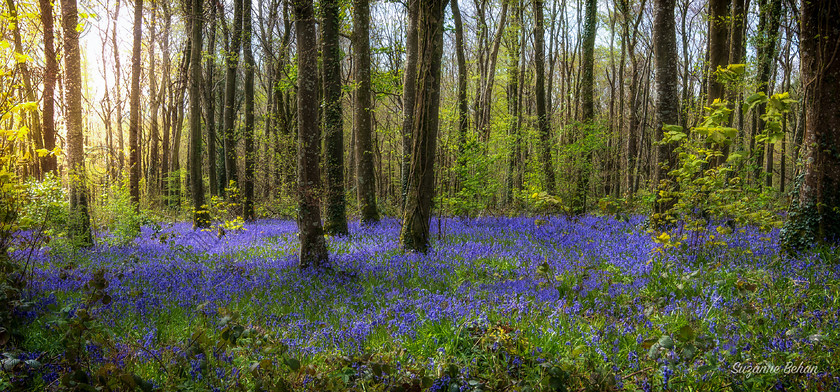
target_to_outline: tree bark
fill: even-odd
[[[298,132],[298,219],[300,245],[299,262],[300,269],[328,267],[328,253],[324,239],[320,213],[320,192],[321,184],[319,162],[320,129],[318,125],[318,85],[317,56],[318,48],[316,42],[315,20],[312,0],[294,0],[295,30],[297,42],[298,90],[297,94]]]
[[[542,173],[543,187],[548,194],[555,194],[555,176],[551,151],[552,149],[552,140],[549,120],[546,107],[545,76],[545,54],[543,0],[533,0],[533,8],[535,23],[534,37],[535,53],[535,64],[536,68],[535,81],[536,108],[538,121],[540,142],[540,158],[542,169]]]
[[[23,82],[21,97],[31,102],[37,101],[35,94],[35,87],[32,82],[29,68],[25,60],[20,62],[16,62],[15,67],[22,76]],[[9,10],[10,19],[14,21],[12,30],[15,48],[15,53],[24,53],[20,28],[21,23],[14,0],[6,0]],[[30,139],[34,142],[35,149],[44,149],[44,144],[43,137],[41,131],[41,119],[36,115],[31,116]],[[43,159],[37,159],[33,161],[35,170],[34,173],[37,178],[40,178],[43,171]],[[31,115],[25,114],[28,118]]]
[[[489,54],[487,72],[486,71],[485,79],[481,81],[482,85],[481,101],[478,109],[479,113],[479,121],[476,125],[477,131],[483,142],[488,143],[490,135],[490,111],[495,74],[495,69],[502,36],[505,28],[508,4],[508,0],[503,0],[500,14],[500,18],[494,38],[492,48]]]
[[[141,50],[143,13],[143,0],[135,0],[134,19],[132,65],[130,104],[129,135],[129,184],[131,200],[135,210],[139,212],[140,195],[139,190],[140,168],[140,134],[141,130],[140,117],[140,94]]]
[[[237,153],[236,150],[236,138],[234,126],[236,114],[235,102],[236,92],[236,78],[241,41],[241,33],[243,6],[243,0],[234,0],[234,18],[232,26],[230,51],[226,52],[226,62],[227,66],[225,86],[224,131],[225,166],[226,180],[230,183],[238,183],[238,176],[236,162]]]
[[[354,52],[354,78],[356,82],[354,124],[357,141],[355,148],[357,168],[357,193],[362,224],[376,223],[379,219],[376,196],[376,184],[374,170],[374,154],[373,150],[371,118],[372,114],[370,88],[371,78],[370,71],[371,67],[370,50],[370,15],[369,0],[354,0],[353,27]]]
[[[321,6],[323,14],[322,31],[323,51],[322,49],[324,78],[323,83],[324,97],[325,165],[327,188],[327,198],[325,226],[325,232],[332,235],[348,235],[348,228],[346,214],[344,179],[344,140],[343,136],[341,63],[342,59],[339,37],[341,21],[340,10],[340,4],[338,0],[323,0]]]
[[[416,92],[417,64],[418,52],[418,29],[417,25],[419,18],[419,5],[421,0],[407,0],[408,4],[408,13],[407,11],[408,22],[406,42],[406,59],[403,84],[403,109],[402,142],[403,158],[401,168],[401,172],[402,178],[401,183],[402,205],[405,205],[409,179],[409,174],[411,162],[411,154],[414,117],[414,111]]]
[[[69,190],[70,208],[68,226],[68,233],[75,241],[84,246],[89,246],[93,244],[88,205],[87,181],[85,164],[83,123],[82,119],[81,70],[81,60],[79,44],[78,15],[76,0],[61,0],[65,75],[64,89],[65,93],[68,158]]]
[[[157,35],[156,27],[157,15],[156,13],[157,5],[152,2],[152,12],[150,28],[149,55],[149,102],[151,114],[149,127],[150,145],[148,149],[150,155],[147,173],[147,178],[146,185],[148,189],[155,189],[155,194],[159,190],[156,189],[160,176],[159,138],[158,119],[159,104],[156,63],[155,42]],[[155,198],[149,197],[150,202]]]
[[[41,21],[43,25],[44,33],[45,66],[44,77],[43,107],[42,111],[43,121],[43,126],[42,130],[45,149],[52,152],[55,148],[56,136],[54,115],[55,111],[54,93],[58,72],[58,67],[54,45],[54,29],[53,6],[51,0],[39,0],[41,15]],[[43,172],[57,172],[57,158],[55,154],[50,154],[43,158]]]
[[[581,116],[583,124],[592,124],[595,115],[594,98],[594,60],[595,38],[597,30],[597,0],[586,0],[582,42],[581,65],[582,69],[581,82]],[[572,209],[575,214],[585,214],[587,207],[587,197],[589,185],[590,169],[592,158],[592,151],[586,151],[586,166],[578,176],[576,195],[572,204]],[[580,135],[586,137],[585,132]]]
[[[469,128],[469,111],[467,97],[467,83],[468,71],[465,57],[463,25],[458,0],[452,0],[450,5],[453,13],[453,21],[455,29],[455,47],[458,71],[457,103],[458,107],[458,148],[459,154],[462,158],[466,143],[467,135]]]
[[[244,92],[245,96],[244,103],[245,116],[244,131],[245,156],[244,158],[245,168],[243,186],[243,214],[245,220],[251,221],[255,220],[254,201],[255,161],[254,132],[255,123],[254,108],[254,70],[256,66],[252,50],[252,0],[243,0],[243,31],[242,35],[245,73],[244,80]]]
[[[654,168],[654,184],[660,189],[666,188],[663,183],[667,178],[667,172],[675,167],[676,159],[673,152],[674,148],[672,144],[658,144],[662,140],[664,133],[663,125],[678,125],[679,119],[680,105],[678,87],[678,79],[675,18],[674,13],[676,0],[655,0],[654,6],[653,41],[655,57],[656,76],[656,95],[657,93],[654,139],[657,144],[657,150]],[[659,201],[659,192],[655,192],[657,201],[654,207],[656,212],[661,214],[668,210],[673,203]]]
[[[208,50],[209,56],[206,61],[205,70],[205,76],[203,86],[203,90],[205,117],[205,122],[207,134],[207,145],[209,188],[209,192],[211,196],[219,196],[219,190],[216,165],[217,166],[216,124],[215,105],[215,79],[216,77],[215,66],[217,18],[218,13],[216,4],[212,4],[211,9],[210,24],[208,28],[209,32],[209,43]]]
[[[203,11],[202,0],[192,0],[191,31],[190,74],[190,134],[191,138],[190,159],[190,170],[192,201],[194,211],[193,220],[194,227],[201,228],[207,228],[210,224],[210,218],[204,202],[202,147],[202,133],[201,124],[202,112],[201,103],[202,99],[201,92],[202,50]]]
[[[840,38],[840,0],[804,1],[801,6],[800,30],[801,75],[805,90],[804,106],[805,112],[804,175],[789,219],[781,233],[783,246],[789,249],[801,249],[816,242],[840,243],[840,154],[840,59],[837,55]]]
[[[431,216],[432,200],[434,194],[435,174],[434,166],[439,117],[441,61],[443,46],[443,23],[446,0],[427,0],[420,7],[418,18],[418,70],[414,116],[412,157],[406,206],[402,221],[400,240],[403,250],[412,251],[427,252],[429,248],[429,232]]]

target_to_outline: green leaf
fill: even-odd
[[[667,349],[673,349],[674,347],[674,343],[673,339],[669,336],[668,335],[664,335],[659,339],[658,344],[662,347],[663,347]]]
[[[284,362],[291,370],[295,371],[299,371],[301,365],[299,360],[292,358],[286,358],[285,360],[284,358]]]
[[[680,340],[685,342],[688,341],[692,340],[694,338],[695,334],[692,328],[688,325],[683,325],[678,331],[677,336]]]

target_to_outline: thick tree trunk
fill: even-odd
[[[245,220],[251,221],[255,220],[254,201],[255,163],[254,131],[255,122],[254,109],[254,70],[256,66],[252,50],[252,0],[243,0],[243,31],[242,35],[245,73],[244,80],[245,108],[244,138],[245,150],[245,168],[243,186],[243,214]]]
[[[131,91],[130,96],[129,141],[129,185],[131,198],[135,209],[139,212],[140,195],[139,191],[140,167],[140,135],[141,131],[140,116],[140,95],[141,51],[143,13],[143,0],[135,0],[134,19],[134,30],[132,60]]]
[[[664,131],[663,125],[678,125],[679,119],[680,104],[678,89],[678,78],[675,19],[674,14],[675,0],[654,0],[653,44],[655,55],[656,79],[656,95],[657,93],[654,139],[657,143],[662,140]],[[674,147],[670,144],[657,144],[656,160],[654,166],[654,184],[661,189],[667,188],[663,183],[669,170],[673,169],[676,163],[676,158],[673,153]],[[656,192],[657,202],[655,206],[655,211],[661,214],[668,210],[673,203],[659,201],[659,192]]]
[[[379,219],[376,196],[376,184],[374,170],[374,157],[372,137],[372,113],[370,89],[371,76],[370,39],[370,15],[369,0],[354,0],[353,26],[354,52],[354,78],[356,82],[354,124],[357,141],[355,148],[357,168],[357,192],[362,224],[376,223]]]
[[[727,67],[729,51],[729,26],[730,8],[731,0],[709,0],[709,17],[710,21],[709,26],[709,56],[710,72],[714,73],[718,67]],[[707,104],[711,104],[716,99],[724,99],[724,85],[718,81],[712,74],[709,78]]]
[[[408,22],[406,42],[406,58],[403,85],[403,95],[402,99],[403,109],[402,140],[402,144],[403,158],[401,168],[401,188],[402,204],[404,208],[408,188],[410,167],[411,163],[411,154],[414,117],[414,111],[416,91],[416,87],[418,48],[418,33],[417,29],[420,0],[408,0],[408,13],[407,11]],[[455,24],[457,29],[458,23]]]
[[[555,176],[551,151],[552,149],[552,140],[549,120],[546,107],[545,76],[545,52],[543,2],[542,0],[533,0],[533,8],[535,23],[534,39],[535,51],[535,64],[536,68],[535,81],[536,107],[539,128],[540,148],[540,158],[542,169],[542,174],[543,186],[546,192],[550,194],[555,194]]]
[[[209,213],[205,207],[202,166],[202,134],[201,123],[202,113],[201,104],[202,98],[201,93],[202,49],[203,11],[202,0],[192,0],[191,31],[190,76],[190,148],[190,169],[192,201],[194,213],[193,218],[194,227],[201,228],[209,227],[210,223]]]
[[[412,157],[406,206],[402,221],[400,241],[404,250],[426,252],[429,248],[429,235],[432,201],[435,192],[435,157],[439,117],[441,61],[443,46],[443,31],[445,0],[428,0],[421,3],[418,22],[418,70],[414,116]]]
[[[65,97],[67,136],[67,159],[68,163],[70,207],[68,226],[68,234],[82,245],[89,246],[93,244],[88,207],[88,198],[85,162],[81,88],[82,84],[81,71],[81,59],[79,46],[78,15],[76,0],[61,0],[65,75],[65,81],[64,85]]]
[[[39,0],[41,15],[41,21],[43,25],[44,33],[45,66],[44,77],[43,107],[42,111],[43,119],[43,126],[42,130],[44,143],[43,147],[49,151],[54,151],[56,139],[55,122],[54,118],[55,110],[54,94],[58,71],[58,67],[54,45],[54,37],[53,6],[51,0]],[[57,172],[57,158],[55,154],[48,154],[42,161],[42,165],[43,172]]]
[[[344,140],[342,110],[341,49],[339,45],[339,35],[341,23],[340,4],[338,0],[324,0],[321,5],[323,14],[322,31],[323,51],[322,49],[324,78],[323,83],[324,98],[325,162],[327,193],[326,217],[324,229],[326,233],[334,235],[346,235],[348,231],[346,212],[344,180]]]
[[[232,26],[230,51],[226,53],[227,58],[226,61],[227,67],[225,85],[224,130],[225,168],[227,184],[231,182],[237,183],[238,179],[236,160],[237,155],[236,148],[236,138],[234,126],[236,115],[235,101],[236,93],[236,79],[241,40],[241,32],[243,8],[243,0],[234,0],[234,18]]]
[[[594,60],[595,38],[597,30],[597,0],[586,0],[585,7],[584,27],[582,39],[582,52],[581,59],[582,63],[581,88],[581,115],[583,123],[592,124],[595,115],[594,100]],[[590,169],[593,154],[589,150],[586,154],[586,167],[578,176],[576,195],[573,201],[572,209],[575,214],[585,214],[587,207],[587,197],[589,185]],[[586,138],[586,133],[580,135]]]
[[[301,269],[327,267],[328,255],[321,222],[320,207],[320,193],[321,183],[319,165],[320,128],[318,124],[318,84],[317,62],[318,48],[316,42],[315,20],[312,0],[294,0],[295,30],[297,41],[298,90],[297,94],[298,128],[298,220],[300,244],[299,265]]]
[[[799,193],[789,219],[781,233],[783,245],[790,249],[801,249],[816,242],[840,243],[840,154],[840,57],[836,56],[840,33],[840,0],[823,1],[804,1],[801,6],[800,29],[801,76],[805,87],[805,114],[804,175],[799,189]]]

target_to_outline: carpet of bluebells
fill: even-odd
[[[29,257],[34,266],[27,294],[34,304],[19,315],[26,320],[24,346],[30,351],[15,353],[18,360],[37,359],[40,365],[14,376],[0,375],[0,385],[25,385],[34,390],[57,390],[86,383],[145,390],[401,390],[405,391],[554,390],[840,390],[840,324],[840,265],[835,248],[816,248],[795,258],[779,254],[778,233],[710,225],[708,232],[665,237],[645,229],[643,217],[587,217],[576,219],[562,217],[453,219],[432,220],[433,250],[426,254],[404,254],[398,249],[399,221],[389,218],[374,226],[351,225],[349,237],[329,237],[331,270],[298,271],[296,224],[292,221],[262,220],[221,236],[215,231],[194,231],[187,222],[146,228],[131,247],[98,246],[86,251],[62,252],[44,247]],[[83,310],[85,319],[82,349],[67,353],[68,328]],[[84,374],[70,374],[80,363]]]

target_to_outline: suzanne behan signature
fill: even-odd
[[[812,365],[806,365],[803,361],[798,364],[792,362],[788,362],[784,365],[778,365],[769,363],[757,364],[747,364],[739,362],[735,362],[732,367],[731,372],[734,374],[816,374],[818,370],[816,366]]]

